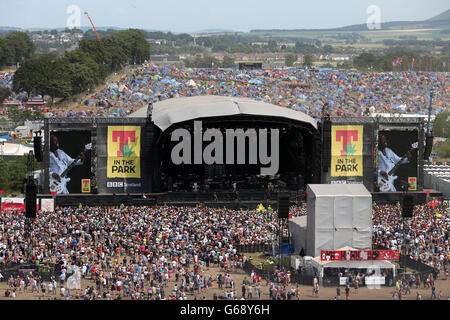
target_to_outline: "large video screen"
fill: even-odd
[[[50,147],[49,158],[49,187],[51,193],[62,194],[91,193],[90,186],[92,174],[91,169],[91,132],[80,130],[64,130],[59,131],[51,131],[49,143]]]
[[[417,190],[418,164],[418,130],[380,130],[378,134],[377,159],[377,189],[381,192],[412,191]]]

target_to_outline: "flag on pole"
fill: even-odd
[[[402,64],[403,60],[402,57],[398,57],[396,58],[392,61],[392,65],[395,66]]]

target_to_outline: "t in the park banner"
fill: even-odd
[[[332,126],[332,140],[331,147],[332,151],[331,168],[331,177],[346,177],[363,176],[363,126],[361,125],[356,126],[348,125],[342,125],[338,126]]]
[[[82,179],[81,181],[82,193],[90,193],[91,191],[91,187],[90,189],[91,183],[90,179]]]
[[[108,154],[107,165],[107,178],[141,178],[140,167],[140,148],[141,126],[108,126],[108,131],[107,150]]]

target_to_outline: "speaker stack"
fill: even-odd
[[[323,137],[322,135],[323,143],[323,158],[322,168],[324,172],[328,172],[331,162],[331,121],[326,119],[323,123]]]
[[[413,216],[414,204],[414,197],[413,195],[409,195],[405,194],[407,195],[402,195],[402,217],[404,218],[408,218]]]
[[[288,195],[280,195],[278,201],[278,217],[287,219],[289,216],[290,199]]]
[[[427,136],[426,139],[426,143],[424,153],[424,160],[428,160],[429,156],[430,157],[432,150],[434,138],[433,136]]]
[[[42,150],[42,137],[40,136],[35,136],[33,139],[34,150],[34,154],[36,159],[38,162],[42,162],[43,161]]]
[[[36,218],[36,213],[37,191],[37,186],[33,178],[30,177],[27,182],[26,184],[25,197],[25,207],[26,211],[25,214],[26,218]]]

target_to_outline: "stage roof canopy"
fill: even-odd
[[[201,118],[212,117],[230,116],[239,114],[260,116],[279,117],[298,121],[308,123],[317,129],[317,121],[313,118],[304,113],[284,107],[278,106],[268,103],[254,100],[247,98],[239,98],[231,97],[206,95],[208,96],[202,96],[175,98],[159,101],[153,104],[152,120],[163,132],[173,124]],[[147,106],[129,115],[129,117],[147,117]]]

